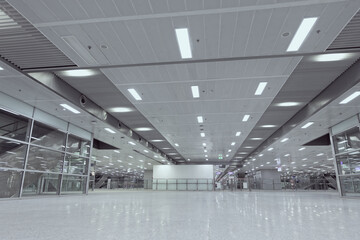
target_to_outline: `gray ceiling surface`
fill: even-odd
[[[122,0],[85,1],[51,0],[47,1],[7,0],[16,9],[53,44],[80,68],[95,67],[100,74],[84,78],[70,78],[55,70],[58,76],[133,129],[140,127],[152,127],[154,131],[138,132],[143,137],[180,163],[217,164],[219,154],[224,156],[223,163],[228,164],[239,156],[250,152],[263,142],[322,91],[354,62],[359,56],[355,53],[345,61],[317,62],[312,54],[324,52],[330,49],[355,48],[359,24],[360,1],[356,0],[284,0],[254,1],[182,0],[176,1],[160,0],[140,1]],[[286,50],[303,18],[318,16],[316,24],[295,56],[287,56]],[[194,63],[182,63],[175,35],[175,28],[188,28]],[[71,48],[64,40],[67,36],[78,40],[80,50]],[[268,82],[267,86],[261,96],[254,95],[259,82]],[[143,98],[137,102],[127,91],[131,88],[136,89]],[[193,85],[199,86],[200,98],[194,99],[190,93]],[[127,107],[133,110],[126,113],[110,112],[113,107]],[[277,103],[296,102],[297,106],[280,108]],[[205,122],[197,123],[197,116],[203,116]],[[241,121],[246,114],[250,116],[248,121]],[[263,125],[276,125],[272,128],[264,128]],[[221,61],[225,58],[235,58],[230,61]],[[151,140],[163,140],[158,143]]]

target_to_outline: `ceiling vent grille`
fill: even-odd
[[[0,0],[0,56],[5,60],[23,70],[27,69],[46,68],[54,67],[77,66],[67,57],[53,44],[39,31],[9,4],[4,0]]]
[[[351,20],[329,47],[328,50],[345,49],[360,48],[360,10]]]

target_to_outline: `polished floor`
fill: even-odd
[[[15,239],[35,239],[39,240],[70,239],[84,240],[89,239],[125,239],[188,240],[257,239],[261,240],[274,239],[278,240],[287,239],[315,239],[324,240],[335,239],[340,240],[359,239],[360,205],[360,199],[353,199],[339,198],[336,192],[273,192],[269,191],[257,192],[165,192],[139,191],[112,191],[92,194],[85,196],[69,196],[59,197],[0,201],[0,239],[4,240]]]

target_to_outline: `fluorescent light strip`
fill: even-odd
[[[244,115],[244,116],[242,120],[244,122],[248,121],[250,117],[250,115]]]
[[[131,88],[132,89],[128,89],[129,93],[133,96],[134,99],[138,101],[143,99],[141,97],[135,89]]]
[[[318,18],[316,17],[312,17],[314,18],[304,18],[301,23],[294,36],[292,40],[287,49],[287,53],[288,52],[298,51],[308,35],[315,24]]]
[[[289,139],[290,138],[285,138],[281,140],[282,143],[288,141]]]
[[[357,91],[355,92],[340,102],[340,104],[346,104],[353,100],[360,95],[360,91]]]
[[[205,133],[200,133],[201,137],[205,137]]]
[[[309,122],[307,123],[303,126],[301,128],[305,129],[312,125],[313,124],[315,123],[313,122]]]
[[[231,146],[233,146],[237,143],[235,142],[233,142],[232,141]]]
[[[175,143],[174,145],[178,147],[179,147],[179,144]]]
[[[197,119],[198,123],[203,123],[203,117],[202,116],[198,116]]]
[[[182,59],[187,59],[192,58],[192,55],[190,42],[189,33],[187,28],[178,28],[180,29],[175,29],[177,40],[178,43],[181,56]]]
[[[199,98],[200,97],[199,88],[198,86],[191,86],[191,90],[192,92],[193,98]]]
[[[236,132],[235,136],[237,136],[237,137],[241,135],[241,132],[239,131],[240,132]]]
[[[133,142],[129,141],[128,143],[132,145],[137,145]]]
[[[260,82],[255,92],[255,95],[261,95],[263,92],[267,84],[267,82]]]
[[[298,150],[300,151],[305,150],[307,148],[303,147]]]
[[[66,109],[76,114],[79,114],[81,112],[72,107],[66,104],[61,104],[59,105]]]
[[[103,129],[110,133],[114,134],[117,133],[113,130],[109,128],[105,128]]]

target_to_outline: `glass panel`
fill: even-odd
[[[90,152],[90,141],[82,139],[72,135],[68,135],[67,148],[67,152],[82,156],[84,156],[88,157]]]
[[[64,145],[66,137],[66,134],[63,132],[38,122],[34,122],[34,124],[31,139],[31,143],[51,148],[62,151],[64,151]]]
[[[334,141],[335,149],[336,153],[340,153],[352,151],[360,148],[360,134],[358,126],[353,128],[348,130],[344,132],[334,136]]]
[[[84,189],[86,182],[86,177],[74,176],[70,176],[64,175],[63,178],[62,189],[62,193],[66,194],[69,193],[82,193]]]
[[[70,155],[67,154],[65,159],[64,172],[64,173],[77,174],[86,175],[87,169],[87,163],[86,165],[87,159],[84,159],[86,158]]]
[[[27,169],[32,170],[46,171],[53,172],[59,172],[59,174],[62,170],[62,167],[64,155],[63,153],[58,152],[42,148],[34,146],[30,146],[30,148],[27,165]]]
[[[26,172],[25,175],[23,190],[22,196],[46,195],[52,195],[57,194],[59,184],[60,174],[38,173],[30,172]]]
[[[27,118],[1,110],[0,111],[0,136],[16,139],[17,140],[26,141],[28,137],[28,130],[31,121]]]
[[[18,171],[6,171],[0,170],[0,198],[7,198],[18,197],[20,189],[22,172]]]
[[[28,145],[3,139],[0,139],[0,167],[13,168],[21,168],[21,170],[24,166],[24,161],[27,148],[27,146]]]

